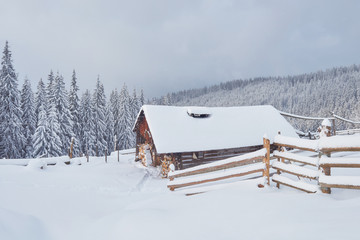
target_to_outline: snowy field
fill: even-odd
[[[308,194],[284,187],[278,191],[274,186],[261,189],[256,187],[259,179],[244,181],[223,189],[188,197],[176,192],[170,192],[166,187],[168,180],[159,178],[159,171],[154,168],[145,168],[133,161],[133,154],[122,155],[118,164],[115,155],[110,156],[106,165],[103,158],[90,158],[90,164],[81,159],[83,165],[61,165],[49,166],[43,170],[32,167],[0,165],[0,240],[15,239],[37,240],[50,239],[63,240],[102,239],[217,239],[359,239],[358,228],[360,221],[360,190],[333,190],[333,195],[317,194]]]

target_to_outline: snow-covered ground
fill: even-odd
[[[115,155],[108,158],[108,163],[104,163],[104,158],[90,158],[89,164],[82,159],[83,165],[61,165],[49,166],[43,170],[36,168],[36,164],[29,167],[6,165],[0,165],[0,239],[34,239],[38,240],[47,239],[65,240],[97,239],[253,239],[359,239],[358,228],[360,221],[360,191],[334,189],[332,195],[319,194],[308,194],[284,187],[279,190],[274,187],[257,188],[258,180],[254,179],[236,183],[222,189],[188,197],[178,192],[170,192],[166,187],[168,180],[159,178],[159,170],[152,168],[145,168],[133,161],[133,154],[121,155],[119,164]]]

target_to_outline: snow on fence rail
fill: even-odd
[[[360,189],[360,177],[340,176],[331,176],[331,168],[343,167],[344,168],[360,168],[360,158],[350,158],[346,157],[330,158],[332,152],[337,152],[360,151],[360,136],[339,136],[323,137],[318,140],[310,140],[291,138],[279,135],[274,138],[274,144],[279,147],[279,151],[274,151],[273,156],[278,158],[277,162],[273,163],[272,167],[277,170],[277,174],[273,175],[272,181],[277,183],[278,188],[281,184],[311,193],[315,193],[319,185],[322,192],[327,193],[331,193],[331,188],[337,188]],[[317,153],[318,157],[312,157],[302,156],[297,154],[283,151],[285,147],[289,148],[298,149]],[[296,181],[280,175],[282,173],[290,174],[297,176],[300,180]],[[308,179],[317,180],[317,187],[309,181],[303,181],[303,179]]]
[[[267,179],[267,183],[269,184],[270,150],[270,140],[264,138],[264,148],[257,151],[239,156],[226,159],[211,163],[169,173],[170,182],[166,186],[172,191],[178,188],[186,187],[206,183],[213,182],[230,178],[245,176],[251,174],[260,172]],[[189,195],[196,194],[193,190]],[[203,192],[201,190],[197,193]]]

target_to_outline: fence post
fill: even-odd
[[[105,163],[107,163],[107,148],[105,151]]]
[[[331,126],[331,124],[328,119],[324,119],[324,120],[321,125],[320,139],[322,137],[330,137],[331,131],[333,126]],[[329,152],[322,152],[321,148],[320,150],[318,159],[320,163],[321,156],[326,155],[327,157],[331,157],[331,153]],[[330,176],[331,174],[331,168],[329,167],[323,167],[323,171],[326,176]],[[325,187],[320,187],[321,191],[324,193],[330,194],[331,192],[331,188]],[[320,170],[320,166],[319,164],[319,168]]]
[[[266,150],[266,154],[263,160],[263,161],[265,164],[265,168],[263,174],[263,178],[264,176],[267,180],[267,185],[270,185],[270,178],[269,174],[270,162],[270,140],[265,137],[263,139],[263,143],[264,147]]]
[[[71,142],[70,150],[69,157],[71,160],[73,157],[73,149],[74,141],[74,137],[72,137]]]

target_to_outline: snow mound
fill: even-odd
[[[29,161],[27,167],[29,169],[46,169],[47,165],[46,161],[45,161],[42,159],[33,159]]]
[[[36,218],[32,216],[22,214],[15,212],[2,208],[0,208],[0,239],[14,239],[41,240],[50,239],[44,228],[42,223]]]
[[[60,159],[62,158],[58,159],[57,158],[55,165],[58,166],[65,166],[66,165],[64,161],[64,159]]]
[[[81,165],[82,164],[80,159],[78,158],[73,158],[75,159],[71,159],[71,164],[74,165]]]

